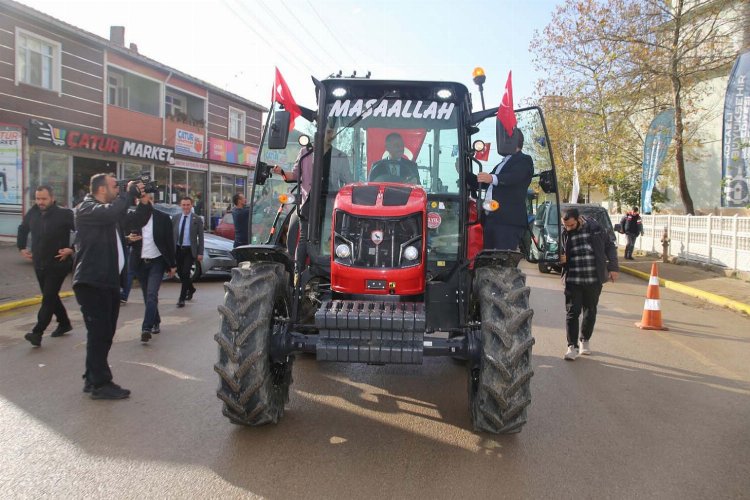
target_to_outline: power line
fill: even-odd
[[[283,0],[279,0],[279,2],[284,8],[294,19],[310,38],[312,40],[316,43],[321,50],[331,61],[335,63],[337,59],[318,41],[316,36],[309,31],[306,26],[294,13],[286,4]]]
[[[338,38],[330,29],[327,24],[322,18],[310,1],[311,0],[305,0],[310,8],[317,17],[320,22],[334,40],[339,46],[349,57],[354,65],[356,65],[357,61],[344,45],[340,42]]]

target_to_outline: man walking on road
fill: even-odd
[[[129,397],[130,391],[114,383],[108,360],[108,356],[116,329],[120,306],[120,276],[125,264],[124,248],[121,229],[126,224],[127,210],[136,198],[141,197],[142,182],[129,181],[126,193],[118,193],[117,179],[107,174],[97,174],[91,177],[90,192],[76,209],[75,222],[77,233],[77,252],[73,283],[73,288],[87,328],[86,367],[84,375],[84,392],[91,392],[91,399],[121,399]],[[139,204],[129,222],[131,228],[145,225],[152,212],[152,206],[147,200]]]
[[[164,273],[167,271],[170,278],[174,276],[176,271],[175,248],[172,221],[167,214],[154,209],[145,225],[138,231],[130,232],[127,237],[132,246],[130,256],[130,265],[138,279],[143,293],[145,308],[141,331],[141,342],[146,343],[151,339],[152,334],[160,334],[160,324],[161,320],[158,308],[158,296]],[[152,203],[152,195],[148,194],[142,198],[140,203]]]
[[[59,296],[61,286],[72,267],[73,250],[70,243],[70,236],[74,229],[73,211],[57,206],[51,186],[43,185],[36,188],[35,195],[35,204],[26,214],[18,229],[17,244],[22,256],[33,261],[35,271],[42,295],[42,302],[38,313],[36,326],[23,337],[35,347],[40,347],[43,333],[50,323],[54,314],[58,323],[57,328],[51,333],[51,337],[59,337],[72,330],[72,326],[64,306]],[[27,248],[28,235],[30,231],[32,236],[31,252]]]
[[[202,262],[204,249],[204,234],[203,220],[192,212],[193,205],[191,197],[183,197],[180,203],[183,213],[172,217],[173,232],[176,243],[177,272],[180,278],[182,285],[177,305],[178,308],[184,307],[186,300],[191,300],[196,291],[191,279],[191,269],[195,261]]]
[[[637,206],[632,207],[632,211],[623,216],[620,222],[621,231],[626,235],[627,241],[624,258],[628,260],[633,260],[633,252],[636,240],[639,235],[643,236],[643,231],[642,220]]]
[[[564,356],[565,360],[574,361],[579,354],[591,355],[590,342],[596,320],[597,307],[603,284],[610,279],[613,283],[617,278],[619,271],[616,247],[605,231],[595,220],[582,217],[577,208],[568,208],[563,212],[562,221],[564,228],[562,236],[563,254],[560,261],[563,265],[562,277],[565,287],[567,350]],[[579,315],[583,314],[579,335]]]

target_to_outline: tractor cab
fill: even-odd
[[[377,364],[421,364],[425,356],[446,356],[466,360],[470,381],[470,408],[475,429],[493,432],[516,432],[523,424],[529,399],[531,320],[525,277],[517,266],[524,253],[484,249],[481,219],[486,211],[504,209],[486,204],[484,191],[476,191],[476,172],[491,170],[501,161],[496,142],[503,139],[499,151],[507,155],[513,140],[498,133],[497,109],[473,113],[470,92],[460,83],[332,78],[316,83],[317,110],[303,108],[291,127],[290,113],[277,104],[271,110],[259,156],[251,200],[250,244],[233,252],[240,265],[234,271],[221,312],[223,330],[217,335],[220,357],[216,369],[222,379],[218,396],[224,403],[224,413],[234,422],[253,426],[276,421],[282,414],[295,354],[314,353],[319,361]],[[528,194],[530,223],[539,202],[556,202],[556,179],[543,117],[537,107],[517,111],[518,126],[527,138],[524,152],[533,156],[535,172]],[[287,175],[299,164],[298,175]],[[526,238],[525,253],[534,239]],[[279,165],[285,177],[273,173]],[[507,398],[498,399],[506,385]]]

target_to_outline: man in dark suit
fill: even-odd
[[[141,341],[145,343],[151,339],[152,334],[160,334],[160,324],[161,320],[158,308],[158,296],[164,272],[168,272],[169,277],[173,277],[176,271],[175,249],[172,222],[169,216],[157,210],[152,210],[151,215],[145,225],[138,229],[129,227],[127,239],[132,246],[129,265],[137,277],[143,293],[145,308],[141,331]],[[153,203],[152,194],[140,199],[140,203]]]
[[[378,181],[401,182],[413,184],[420,184],[418,168],[416,163],[405,157],[405,146],[403,138],[399,133],[393,132],[386,137],[385,142],[385,148],[388,154],[388,159],[379,161],[374,163],[370,171],[369,178],[372,181]]]
[[[177,307],[185,307],[185,300],[191,300],[196,290],[191,281],[191,269],[196,259],[199,263],[203,260],[204,244],[204,231],[203,220],[197,215],[192,212],[193,206],[191,197],[183,197],[180,202],[182,213],[172,217],[173,231],[176,247],[177,272],[180,278],[182,285]]]
[[[469,189],[476,189],[478,182],[482,187],[487,189],[483,206],[484,249],[517,250],[522,236],[528,225],[526,202],[528,189],[534,172],[533,160],[530,156],[522,153],[524,138],[520,130],[515,130],[520,136],[516,152],[507,156],[490,172],[480,172],[475,179],[470,176],[469,181]]]

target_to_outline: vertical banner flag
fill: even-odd
[[[641,194],[641,212],[645,214],[651,214],[653,209],[652,202],[652,194],[660,168],[666,157],[667,151],[672,139],[674,131],[674,109],[668,109],[658,114],[651,123],[645,139]]]
[[[284,109],[290,113],[290,118],[289,131],[291,132],[294,128],[294,124],[297,117],[301,115],[301,111],[293,97],[287,84],[277,67],[275,70],[275,81],[272,96],[272,102],[276,102],[284,106]]]
[[[574,166],[573,173],[572,190],[570,199],[570,203],[578,203],[578,199],[580,191],[580,186],[578,174],[577,167]]]
[[[725,97],[722,142],[722,176],[723,182],[722,207],[746,207],[750,202],[750,51],[746,51],[738,57],[730,74]]]

